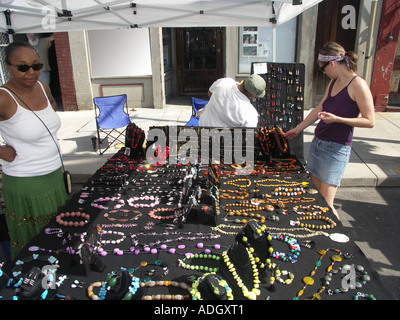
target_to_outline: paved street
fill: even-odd
[[[397,244],[400,242],[400,221],[399,217],[400,213],[400,188],[363,188],[352,187],[348,188],[339,188],[335,204],[343,224],[347,230],[350,237],[360,248],[367,257],[374,268],[379,274],[384,283],[392,293],[394,299],[400,299],[400,251]]]

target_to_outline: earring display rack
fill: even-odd
[[[305,65],[298,63],[253,62],[251,68],[251,73],[258,73],[266,82],[266,93],[264,97],[256,99],[253,104],[259,114],[259,127],[279,127],[285,132],[296,126],[303,120],[304,102]],[[290,148],[296,155],[299,159],[303,159],[303,134],[301,134],[292,141]]]

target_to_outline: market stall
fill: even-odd
[[[360,249],[347,235],[345,229],[310,182],[302,164],[290,151],[278,128],[254,128],[254,162],[249,172],[248,163],[227,163],[224,156],[216,163],[199,161],[190,163],[181,155],[174,164],[169,155],[174,141],[168,139],[167,148],[135,148],[121,150],[105,163],[44,229],[24,248],[16,259],[3,267],[0,296],[5,300],[65,300],[211,300],[220,302],[257,300],[322,299],[390,299],[390,295]],[[157,161],[151,165],[151,157],[141,158],[150,151]],[[133,141],[140,139],[144,132],[137,130]],[[159,127],[166,132],[172,128]],[[220,153],[225,154],[225,144]],[[178,150],[183,147],[182,143],[177,146]]]

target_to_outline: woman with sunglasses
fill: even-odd
[[[321,101],[298,126],[288,131],[285,136],[288,140],[295,137],[306,128],[319,120],[315,130],[315,135],[312,142],[306,167],[312,180],[335,214],[338,216],[334,206],[334,199],[350,157],[354,127],[372,128],[375,123],[375,113],[372,95],[367,82],[356,74],[358,57],[354,52],[346,52],[343,47],[334,42],[329,42],[321,48],[318,58],[318,63],[321,71],[327,75],[331,80]]]
[[[61,121],[56,113],[56,104],[48,86],[38,80],[43,65],[34,49],[29,43],[15,42],[7,46],[5,52],[5,62],[10,75],[10,80],[0,88],[0,133],[5,143],[0,149],[0,156],[3,173],[2,179],[3,187],[3,193],[7,223],[10,235],[11,251],[12,259],[42,229],[66,202],[67,195],[63,179],[61,156],[56,134],[61,125]]]

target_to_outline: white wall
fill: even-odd
[[[102,30],[92,30],[87,32],[89,43],[91,66],[91,73],[93,78],[104,77],[128,77],[152,75],[149,33],[148,28],[136,28],[134,29]]]

